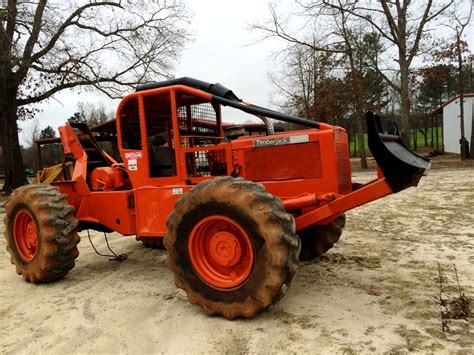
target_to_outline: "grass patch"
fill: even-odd
[[[417,133],[417,141],[418,149],[424,150],[425,145],[424,138],[423,134],[419,131]],[[350,153],[352,157],[356,146],[358,152],[358,136],[355,137],[351,137],[350,145]],[[430,145],[432,138],[436,133],[436,127],[433,131],[429,128],[427,134],[428,145]],[[367,154],[370,155],[370,151],[368,147],[368,137],[366,133],[364,136],[364,140]],[[440,126],[438,129],[438,140],[441,145],[442,139],[442,129]],[[410,133],[410,147],[413,147],[413,130]],[[436,136],[434,141],[436,145]]]

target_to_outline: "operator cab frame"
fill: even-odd
[[[193,185],[213,176],[227,175],[231,174],[231,154],[230,145],[224,141],[221,112],[221,105],[212,101],[212,96],[200,90],[180,85],[154,89],[134,93],[127,96],[122,100],[118,108],[116,118],[118,144],[121,156],[133,186],[163,186],[183,183]]]

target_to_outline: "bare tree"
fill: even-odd
[[[350,7],[348,2],[340,0],[327,5],[324,1],[297,1],[298,10],[296,15],[304,25],[304,31],[293,30],[289,19],[279,17],[274,5],[270,6],[270,19],[266,22],[252,25],[252,28],[264,34],[263,39],[275,37],[283,40],[288,44],[283,51],[290,53],[290,57],[295,63],[286,63],[299,69],[289,71],[290,80],[297,81],[299,90],[295,92],[295,85],[285,88],[280,84],[285,82],[280,79],[273,82],[294,102],[305,104],[303,115],[318,119],[322,119],[309,110],[309,102],[308,98],[312,96],[316,100],[321,98],[317,91],[317,79],[318,69],[308,57],[328,56],[337,65],[341,65],[343,71],[347,72],[346,82],[347,86],[345,90],[351,101],[352,115],[357,123],[357,133],[362,169],[367,167],[364,133],[365,122],[364,111],[367,107],[363,92],[364,70],[367,65],[364,61],[366,56],[370,55],[373,62],[378,63],[378,53],[367,46],[362,46],[364,36],[370,33],[361,27],[360,20],[354,21],[352,13],[354,6]],[[355,27],[359,30],[357,35],[354,31]],[[309,71],[301,70],[309,66]],[[380,109],[380,97],[377,105]],[[339,77],[343,76],[340,69]],[[327,100],[322,104],[327,106]],[[306,56],[304,61],[299,60]],[[332,79],[336,81],[336,75]],[[346,114],[350,113],[346,108]]]
[[[340,10],[344,9],[354,17],[364,22],[374,30],[378,32],[386,42],[388,47],[393,47],[399,73],[399,83],[386,74],[381,64],[373,61],[373,65],[379,72],[390,86],[400,95],[401,113],[401,134],[405,142],[409,143],[410,115],[410,108],[411,104],[409,86],[410,71],[414,58],[419,54],[422,43],[428,32],[432,29],[430,25],[453,4],[454,0],[443,0],[439,1],[427,0],[410,1],[406,0],[381,0],[377,1],[365,0],[358,1],[352,0],[322,0],[323,4]]]
[[[90,126],[98,125],[114,118],[114,112],[111,110],[107,111],[105,105],[102,103],[97,104],[89,102],[79,102],[77,106],[80,116],[84,118],[86,123]]]
[[[454,36],[441,42],[434,52],[434,59],[448,68],[452,68],[452,76],[454,85],[450,85],[449,96],[457,94],[459,97],[460,137],[460,153],[461,161],[469,157],[469,143],[466,138],[465,125],[466,120],[464,108],[464,98],[465,90],[471,86],[469,80],[468,69],[466,63],[469,64],[469,59],[471,55],[467,42],[463,39],[465,28],[469,25],[473,9],[473,4],[472,0],[460,0],[454,4],[450,20],[445,23],[445,26],[451,29]],[[472,141],[474,134],[471,133],[471,149],[472,147]]]
[[[356,47],[358,43],[357,38],[351,30],[348,22],[350,13],[341,6],[335,8],[336,11],[328,13],[335,18],[334,24],[338,29],[338,33],[344,41],[344,53],[347,58],[349,66],[350,90],[353,103],[355,117],[357,124],[357,138],[359,145],[360,164],[362,169],[367,169],[368,167],[366,152],[364,132],[365,134],[364,124],[365,120],[364,115],[364,99],[362,93],[363,72],[361,67],[362,61],[357,59],[357,49]],[[325,7],[323,5],[322,10],[324,11]]]
[[[40,136],[41,132],[40,125],[38,118],[33,118],[26,127],[21,130],[21,134],[24,142],[25,147],[28,148],[33,147],[35,142]]]
[[[90,86],[112,97],[119,97],[125,89],[152,78],[170,77],[173,64],[189,35],[185,27],[189,17],[180,0],[132,1],[51,1],[1,0],[0,18],[0,129],[4,146],[3,152],[6,168],[5,191],[26,183],[20,151],[17,122],[20,117],[31,117],[33,112],[29,105],[43,101],[61,90],[83,86]]]
[[[41,132],[39,119],[36,117],[27,122],[21,130],[20,133],[21,134],[23,143],[21,147],[22,159],[23,159],[24,167],[25,168],[35,167],[36,161],[36,157],[35,140],[40,139]]]
[[[286,112],[305,117],[306,119],[313,120],[317,119],[323,122],[331,121],[341,113],[337,108],[338,104],[336,88],[338,78],[333,76],[333,72],[336,67],[337,63],[332,53],[316,51],[305,46],[297,45],[289,50],[281,70],[272,72],[270,77],[274,85],[278,90],[283,99],[276,104]]]
[[[269,7],[270,19],[266,21],[254,23],[250,25],[251,29],[256,30],[263,34],[261,40],[265,40],[271,38],[276,38],[284,41],[287,45],[283,52],[298,46],[302,46],[318,52],[340,53],[344,52],[339,47],[343,42],[339,39],[334,37],[333,29],[324,25],[319,25],[317,14],[313,13],[309,17],[303,13],[289,14],[286,18],[282,19],[277,12],[276,5],[270,3]],[[291,17],[299,17],[305,20],[304,25],[300,26],[303,30],[299,29],[291,29]]]

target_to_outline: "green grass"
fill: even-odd
[[[417,140],[418,150],[424,148],[424,138],[421,132],[417,131]],[[351,155],[353,154],[354,150],[354,144],[357,144],[357,151],[358,149],[358,141],[357,136],[354,142],[353,138],[350,143],[350,151]],[[428,143],[429,147],[431,143],[431,141],[432,133],[436,135],[436,129],[432,130],[434,131],[433,133],[431,129],[428,129],[428,135],[427,133]],[[371,153],[370,152],[368,148],[368,138],[366,133],[364,137],[365,143],[366,151],[369,155]],[[441,146],[442,138],[442,130],[440,126],[438,129],[438,139]],[[413,147],[413,133],[410,133],[410,146]],[[436,137],[435,139],[435,145],[436,143]]]

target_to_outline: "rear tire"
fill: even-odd
[[[74,208],[67,203],[67,195],[61,194],[57,188],[49,185],[41,184],[29,184],[16,189],[10,196],[6,206],[6,212],[4,220],[7,249],[11,256],[11,261],[16,267],[16,271],[27,281],[34,283],[51,281],[59,279],[66,275],[75,265],[75,260],[79,254],[77,246],[80,240],[76,230],[78,223],[74,217]]]
[[[220,314],[229,320],[238,317],[252,317],[274,304],[285,294],[297,270],[300,245],[299,239],[295,232],[294,218],[284,210],[281,200],[268,193],[262,185],[247,181],[241,178],[223,177],[205,181],[199,184],[179,199],[167,222],[168,232],[163,242],[168,251],[167,266],[175,273],[175,284],[186,292],[190,303],[200,305],[208,315]]]
[[[299,257],[300,261],[307,261],[319,257],[333,247],[336,242],[338,241],[342,234],[346,218],[344,214],[342,214],[326,225],[312,225],[298,232],[298,234],[301,240],[301,252]]]
[[[163,241],[163,237],[138,237],[137,235],[136,239],[137,241],[141,241],[143,245],[143,247],[153,249],[164,249]]]

